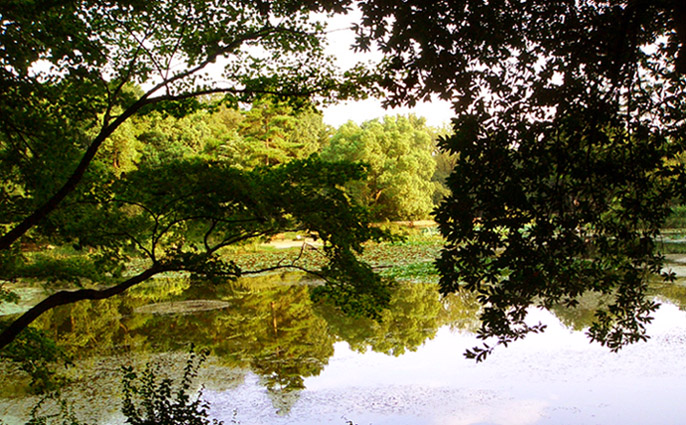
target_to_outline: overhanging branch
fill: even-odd
[[[182,100],[187,98],[196,97],[208,94],[225,92],[244,93],[248,91],[230,88],[222,88],[198,90],[176,95],[165,95],[153,97],[154,93],[170,84],[195,74],[214,62],[218,57],[229,53],[244,43],[283,30],[279,28],[267,28],[260,31],[252,32],[219,49],[197,65],[162,81],[148,91],[110,123],[103,127],[87,148],[71,175],[55,194],[50,197],[45,203],[36,209],[8,232],[0,237],[0,250],[7,250],[11,245],[28,231],[39,223],[56,208],[76,187],[83,177],[103,142],[109,138],[124,122],[137,113],[145,106],[164,101]],[[262,91],[250,91],[256,93],[294,95],[304,96],[315,93],[320,90],[305,91],[300,93],[281,93],[266,90]]]
[[[84,289],[73,291],[59,291],[49,296],[26,312],[14,321],[0,333],[0,351],[12,342],[22,330],[26,328],[42,314],[58,306],[72,303],[83,300],[96,300],[105,299],[122,293],[131,287],[146,280],[155,275],[173,269],[156,265],[135,276],[132,277],[117,285],[104,289],[99,290],[95,289]]]

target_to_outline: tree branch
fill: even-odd
[[[206,94],[232,91],[232,89],[221,89],[199,90],[175,96],[171,95],[154,97],[150,97],[158,90],[174,82],[195,74],[214,61],[220,56],[233,50],[245,42],[263,37],[279,29],[265,29],[261,31],[250,33],[210,55],[203,61],[196,66],[179,73],[157,84],[129,107],[111,123],[102,128],[99,134],[94,138],[71,175],[58,191],[43,204],[8,232],[0,237],[0,250],[7,250],[18,239],[30,229],[35,226],[56,208],[75,188],[82,178],[103,142],[120,126],[128,119],[145,106],[165,100],[179,100],[187,98],[200,96]]]
[[[50,213],[65,199],[67,195],[73,191],[78,183],[82,178],[102,143],[123,123],[140,109],[144,104],[141,98],[109,125],[102,129],[90,145],[71,175],[58,191],[52,196],[40,207],[35,210],[21,222],[0,238],[0,250],[6,250],[19,238],[36,225]]]
[[[151,277],[162,272],[171,271],[171,268],[166,268],[160,265],[153,265],[152,267],[137,275],[132,277],[117,285],[102,290],[90,289],[84,289],[73,291],[59,291],[49,296],[26,312],[14,321],[0,333],[0,351],[12,342],[22,330],[26,328],[42,314],[58,306],[72,303],[83,300],[96,300],[105,299],[122,293],[131,287],[146,280]]]

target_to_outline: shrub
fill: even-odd
[[[202,398],[202,389],[193,396],[191,386],[200,366],[205,360],[208,352],[202,351],[196,354],[192,348],[180,382],[177,387],[171,378],[159,378],[159,365],[148,363],[141,376],[131,367],[123,367],[124,375],[122,382],[124,396],[122,412],[127,418],[127,423],[135,425],[222,425],[223,422],[208,418],[209,403]]]

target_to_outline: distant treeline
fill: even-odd
[[[437,138],[448,133],[450,129],[429,127],[423,118],[412,116],[387,116],[382,119],[371,120],[359,125],[349,122],[336,129],[325,124],[321,113],[311,106],[296,106],[265,97],[244,108],[212,103],[210,99],[196,111],[176,117],[167,110],[163,112],[154,111],[130,119],[108,140],[99,155],[100,164],[118,176],[133,170],[143,163],[162,163],[170,160],[197,157],[206,160],[227,160],[236,167],[242,169],[276,165],[318,154],[325,160],[362,162],[367,165],[367,179],[350,183],[349,192],[361,203],[369,207],[377,220],[413,220],[427,218],[432,210],[447,192],[444,182],[455,164],[453,158],[437,149]]]

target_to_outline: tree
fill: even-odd
[[[232,131],[222,126],[217,129],[213,128],[212,116],[207,110],[200,110],[181,117],[175,117],[155,112],[139,119],[140,134],[137,138],[140,146],[139,163],[155,164],[159,165],[175,160],[185,159],[202,156],[205,151],[210,150],[215,138],[215,133],[224,130],[223,137],[231,137]],[[218,156],[209,156],[209,159],[218,159]]]
[[[302,159],[319,152],[328,141],[330,128],[324,124],[322,114],[312,105],[294,106],[286,101],[265,97],[254,100],[248,109],[240,109],[224,104],[215,105],[211,98],[202,102],[205,108],[181,117],[176,117],[155,112],[137,120],[137,129],[139,144],[138,161],[164,162],[174,158],[201,156],[211,159],[222,159],[241,169],[251,169],[257,166],[268,166],[281,164],[294,159]]]
[[[240,122],[238,132],[241,137],[235,140],[232,147],[234,161],[249,167],[260,165],[268,166],[283,163],[293,159],[302,159],[312,154],[320,152],[324,144],[328,142],[329,128],[322,122],[322,115],[311,108],[302,108],[297,111],[286,103],[266,98],[253,103],[250,109],[244,112],[244,119]]]
[[[647,281],[654,275],[673,278],[662,271],[663,259],[654,244],[672,201],[683,201],[685,172],[677,159],[684,146],[686,99],[686,3],[680,0],[548,1],[475,0],[432,2],[412,0],[391,6],[386,0],[359,4],[364,16],[358,27],[360,49],[376,44],[384,54],[383,66],[386,77],[379,83],[388,92],[387,105],[409,104],[438,95],[455,103],[454,135],[443,139],[440,145],[458,159],[448,183],[451,193],[438,208],[435,217],[447,241],[437,265],[441,273],[441,292],[466,291],[475,292],[484,308],[479,336],[505,344],[545,327],[524,321],[530,306],[574,305],[583,293],[596,292],[610,296],[613,301],[597,310],[588,336],[614,349],[645,338],[645,326],[657,304],[647,295]],[[480,360],[492,350],[492,344],[468,352]]]
[[[344,192],[336,188],[350,178],[360,178],[360,167],[324,163],[314,158],[274,170],[260,169],[245,173],[232,169],[229,163],[182,155],[158,163],[148,161],[133,168],[126,125],[134,119],[157,113],[181,117],[203,107],[200,97],[222,94],[222,102],[233,105],[267,95],[299,104],[315,95],[325,99],[355,95],[368,77],[359,69],[340,74],[322,52],[323,26],[311,12],[341,12],[344,8],[336,2],[305,1],[251,2],[226,1],[53,1],[13,0],[3,3],[0,36],[0,209],[3,230],[0,236],[0,280],[20,278],[29,260],[20,250],[21,242],[56,242],[90,250],[76,256],[90,267],[72,268],[70,280],[91,287],[54,294],[6,327],[0,335],[1,349],[42,312],[61,304],[112,296],[156,274],[178,269],[213,276],[236,276],[240,270],[218,254],[223,246],[291,228],[307,228],[318,232],[327,243],[326,251],[356,273],[376,281],[368,269],[358,264],[353,254],[366,238],[380,235],[366,226],[363,209],[351,204]],[[131,257],[145,258],[143,270],[126,269]],[[342,280],[346,269],[334,263],[328,271]],[[211,79],[209,69],[222,64],[222,79]],[[384,296],[378,287],[360,298]],[[318,213],[304,207],[314,204],[324,206]],[[84,275],[85,271],[96,271],[97,279]],[[365,286],[362,280],[354,284],[360,290]]]
[[[350,121],[339,128],[322,154],[325,158],[363,162],[369,166],[367,179],[352,185],[356,197],[363,204],[371,207],[377,219],[406,220],[426,218],[432,209],[432,198],[433,186],[430,181],[436,167],[431,154],[435,145],[434,131],[426,125],[425,120],[414,116],[405,117],[401,116],[394,117],[386,116],[383,121],[375,120],[368,121],[359,126]]]

